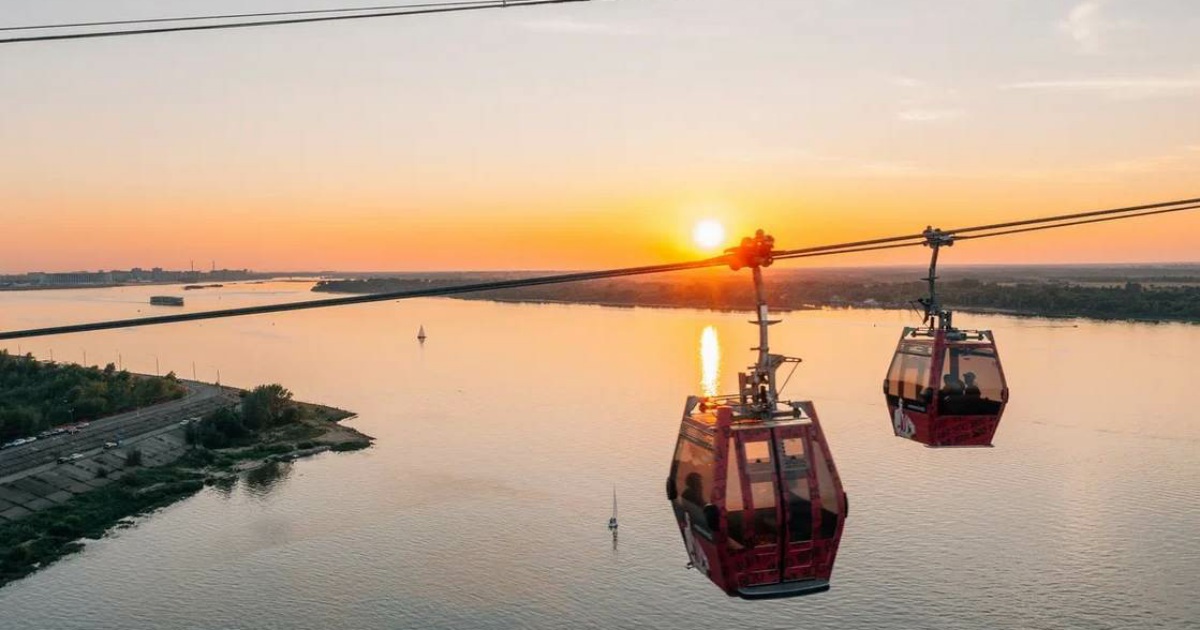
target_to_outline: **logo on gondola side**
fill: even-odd
[[[683,534],[685,542],[685,547],[689,557],[690,565],[706,575],[709,575],[709,563],[706,555],[703,549],[699,544],[693,532],[691,519],[689,514],[685,513],[685,525]]]
[[[909,438],[915,436],[916,429],[915,424],[904,414],[902,406],[897,406],[893,418],[894,434],[900,437]]]

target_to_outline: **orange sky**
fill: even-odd
[[[753,8],[715,0],[676,2],[649,0],[349,24],[9,46],[0,69],[0,220],[7,245],[0,252],[0,272],[188,265],[301,270],[561,269],[645,264],[699,256],[689,241],[695,221],[713,216],[736,235],[764,226],[786,248],[918,231],[928,223],[946,227],[1200,196],[1200,80],[1187,39],[1200,23],[1186,3],[1163,2],[1150,9],[1119,2],[977,3],[924,12],[916,0],[867,10],[866,5],[765,0]],[[1200,211],[956,246],[947,263],[1200,261]],[[6,24],[152,15],[155,6],[106,7],[28,2]],[[903,251],[818,260],[818,264],[917,263],[925,256]],[[179,13],[215,11],[209,3],[185,2]],[[279,8],[264,1],[239,9]]]

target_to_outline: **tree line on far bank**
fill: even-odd
[[[119,370],[111,363],[103,368],[38,361],[30,354],[16,357],[0,350],[0,443],[34,435],[51,428],[131,410],[182,397],[186,391],[173,372],[164,377],[146,377]]]
[[[1003,311],[1026,315],[1200,322],[1200,286],[1194,284],[1160,285],[1131,282],[1102,286],[1054,282],[985,282],[973,278],[940,282],[937,289],[944,307]],[[548,285],[472,293],[457,297],[511,301],[553,301],[635,306],[659,306],[730,310],[754,310],[754,296],[746,274],[729,274],[723,277],[601,280],[559,285]],[[778,280],[767,279],[768,298],[773,307],[784,309],[849,306],[906,308],[928,292],[925,282],[883,282],[821,281],[785,278]],[[357,293],[368,293],[452,286],[463,282],[455,279],[380,279],[323,281],[314,286],[314,291]]]

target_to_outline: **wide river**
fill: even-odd
[[[992,449],[930,449],[893,437],[880,386],[901,327],[914,321],[912,313],[872,310],[791,312],[773,329],[772,350],[804,357],[785,393],[815,402],[852,504],[829,593],[760,603],[730,599],[686,565],[687,557],[663,489],[685,396],[712,388],[731,393],[756,341],[746,314],[426,299],[9,342],[6,347],[61,361],[120,362],[126,369],[151,373],[156,369],[245,387],[278,381],[302,399],[354,410],[353,426],[379,439],[371,450],[310,458],[223,490],[212,488],[146,517],[39,573],[0,589],[0,630],[211,629],[515,628],[906,628],[1200,628],[1200,327],[960,315],[959,326],[994,329],[1012,394]],[[188,311],[311,298],[309,283],[272,282],[184,292],[172,287],[0,293],[0,330],[177,311],[147,305],[149,294],[186,294]],[[620,503],[620,538],[616,546],[606,528],[615,486]],[[423,347],[414,338],[422,323],[430,337]]]

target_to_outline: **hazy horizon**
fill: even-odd
[[[259,274],[327,274],[334,273],[357,274],[415,274],[419,275],[464,274],[544,273],[565,273],[591,270],[596,268],[556,268],[444,269],[430,270],[408,269],[322,269],[301,267],[290,269],[245,269],[248,273]],[[1059,269],[1082,268],[1102,269],[1153,268],[1167,267],[1174,268],[1194,267],[1200,272],[1200,260],[1185,261],[1105,262],[1040,263],[955,263],[939,262],[939,272],[967,269]],[[781,261],[772,266],[768,274],[772,273],[869,270],[927,269],[927,263],[890,263],[831,265],[807,265],[790,261]],[[89,273],[119,271],[128,271],[133,268],[114,268],[101,267],[93,269],[64,269],[60,270],[36,269],[8,271],[0,269],[0,275],[19,275],[37,273]],[[714,267],[710,269],[670,272],[675,275],[686,275],[690,273],[707,273],[724,270],[728,271],[727,267]],[[179,272],[187,269],[162,267],[164,271]],[[227,269],[217,268],[216,271],[241,271],[242,269]],[[210,269],[195,269],[200,273],[208,274]],[[144,271],[153,267],[140,266]]]

